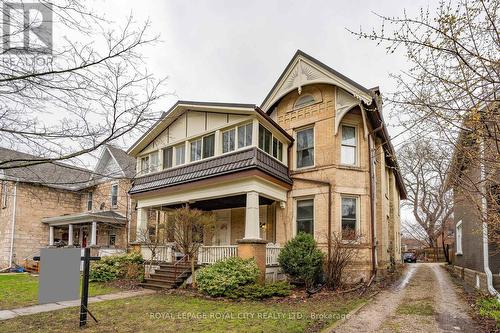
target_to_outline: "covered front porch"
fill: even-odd
[[[238,241],[247,239],[266,242],[266,266],[276,266],[280,247],[276,242],[276,209],[279,209],[280,202],[260,195],[254,192],[246,194],[241,194],[205,200],[193,201],[186,203],[192,208],[213,212],[215,219],[215,226],[212,232],[203,235],[203,243],[199,249],[196,262],[200,265],[210,264],[226,258],[238,256]],[[172,236],[164,223],[172,210],[181,206],[181,204],[163,205],[144,208],[142,212],[146,217],[147,228],[150,235],[165,241],[164,244],[156,248],[156,255],[154,260],[160,262],[173,262],[179,255],[176,251]],[[151,258],[151,250],[144,244],[141,249],[144,258]],[[254,225],[246,224],[247,214],[252,215],[248,218],[254,218]],[[250,207],[247,207],[247,201],[250,201]],[[138,225],[138,233],[144,233],[140,231]]]
[[[125,228],[127,219],[122,215],[112,211],[102,211],[100,212],[89,212],[66,215],[42,219],[42,223],[48,225],[48,246],[55,246],[59,247],[68,246],[85,248],[90,247],[97,248],[98,255],[103,256],[118,253],[122,253],[126,251],[126,235]]]

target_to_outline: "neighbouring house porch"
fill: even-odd
[[[127,247],[126,240],[126,225],[127,219],[122,215],[113,211],[101,211],[97,212],[88,212],[66,215],[42,219],[42,223],[48,225],[48,246],[71,246],[84,248],[89,247],[98,248],[98,256],[105,256],[125,252]]]

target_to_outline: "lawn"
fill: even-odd
[[[151,295],[91,304],[90,309],[100,322],[96,324],[90,318],[87,327],[81,332],[243,332],[291,332],[318,331],[343,317],[366,299],[333,295],[315,295],[310,299],[288,298],[284,301],[236,301],[214,300],[191,295],[167,294],[158,293]],[[22,331],[37,332],[64,332],[78,330],[78,308],[70,308],[48,313],[20,317],[0,322],[0,332],[18,332]]]
[[[38,300],[38,277],[27,274],[0,274],[0,310],[17,308],[37,304]],[[117,289],[101,283],[90,283],[89,292],[90,296],[100,295],[118,291]]]

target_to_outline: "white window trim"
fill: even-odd
[[[315,165],[316,155],[316,147],[315,128],[314,124],[313,124],[295,129],[294,130],[295,149],[294,150],[294,165],[295,169],[293,170],[305,170],[313,168],[315,168],[316,164]],[[313,163],[311,166],[299,167],[297,166],[298,160],[297,142],[298,132],[300,132],[308,129],[313,129],[313,153],[314,151]]]
[[[222,131],[221,132],[221,138],[220,143],[221,141],[221,147],[220,152],[221,150],[221,155],[228,154],[233,152],[239,149],[246,148],[249,146],[238,148],[238,131],[237,127],[233,127],[231,128],[226,129]],[[229,132],[234,130],[234,148],[233,150],[229,150],[226,152],[224,152],[224,142],[223,137],[224,139],[224,134]]]
[[[345,198],[352,198],[356,199],[356,227],[355,225],[356,239],[358,241],[362,241],[359,239],[361,235],[361,227],[360,229],[361,219],[360,215],[361,211],[361,196],[359,195],[354,194],[350,194],[344,193],[346,194],[340,194],[340,200],[339,219],[340,223],[339,224],[339,235],[343,242],[348,242],[352,244],[353,240],[343,240],[342,237],[342,199]]]
[[[463,229],[462,220],[461,220],[456,224],[455,228],[456,242],[456,255],[463,255],[462,238],[463,240]],[[459,238],[459,234],[458,230],[460,230],[460,240]]]
[[[87,211],[91,211],[95,209],[94,208],[93,201],[94,203],[93,196],[93,191],[89,191],[88,193],[87,191]],[[91,209],[88,209],[89,205],[90,202],[91,204]]]
[[[346,122],[341,122],[339,126],[340,126],[340,134],[339,138],[340,140],[339,159],[340,165],[344,166],[353,167],[359,167],[360,163],[359,164],[360,158],[360,152],[359,125],[354,123]],[[352,127],[355,129],[355,138],[356,144],[355,149],[356,147],[355,156],[355,162],[354,164],[350,164],[344,163],[342,161],[342,136],[343,126]]]
[[[283,164],[285,164],[284,159],[285,161],[285,155],[284,151],[287,147],[285,143],[274,134],[272,130],[271,130],[266,126],[262,123],[259,122],[259,125],[263,127],[268,131],[271,133],[271,149],[270,153],[265,152],[264,150],[259,147],[260,131],[257,134],[257,148],[263,152],[267,155],[279,162]],[[277,158],[273,156],[273,140],[275,139],[282,144],[282,161]],[[308,128],[303,128],[306,129]]]
[[[293,212],[292,214],[293,222],[292,230],[294,238],[297,234],[297,202],[300,201],[309,200],[313,200],[313,236],[315,239],[316,227],[316,223],[315,225],[316,217],[316,204],[315,195],[305,195],[307,196],[294,197],[293,200]]]

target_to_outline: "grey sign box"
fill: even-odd
[[[39,304],[51,303],[61,301],[74,300],[79,298],[80,274],[81,248],[47,248],[40,251],[40,270],[38,296]]]

